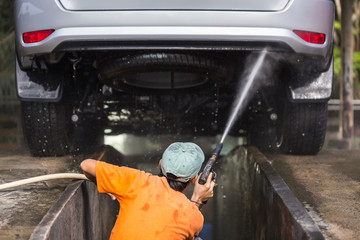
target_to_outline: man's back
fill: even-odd
[[[96,163],[96,175],[99,192],[109,192],[115,195],[120,204],[120,212],[110,239],[191,239],[200,232],[203,224],[203,217],[197,207],[188,200],[185,195],[172,189],[169,185],[165,177],[159,177],[134,169],[123,167],[119,167],[101,162]]]

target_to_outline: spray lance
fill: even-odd
[[[216,174],[212,169],[214,164],[222,149],[223,145],[223,144],[221,141],[216,147],[212,155],[207,162],[201,174],[199,179],[199,183],[203,185],[205,184],[210,173],[211,172],[213,172],[213,174],[212,178],[214,179],[216,178]]]

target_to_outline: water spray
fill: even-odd
[[[266,50],[263,50],[261,53],[249,75],[245,84],[238,94],[235,107],[228,121],[224,132],[221,138],[220,142],[216,147],[212,155],[206,164],[199,178],[199,183],[203,185],[205,184],[210,173],[210,172],[214,172],[212,178],[215,179],[217,174],[212,170],[214,164],[222,149],[224,141],[233,125],[234,125],[236,119],[241,115],[244,110],[244,108],[247,104],[246,100],[248,101],[252,93],[256,90],[255,88],[251,89],[254,84],[255,78],[261,67],[264,60],[266,54]]]
[[[244,108],[247,104],[246,100],[249,100],[249,95],[255,91],[257,89],[251,89],[252,86],[254,86],[254,82],[256,78],[255,78],[261,67],[264,60],[266,54],[266,50],[263,50],[260,55],[255,64],[244,86],[240,91],[237,98],[235,107],[231,115],[227,124],[224,132],[220,141],[220,143],[223,143],[230,130],[235,122],[235,121],[242,113],[244,109]],[[254,91],[249,91],[252,90]]]

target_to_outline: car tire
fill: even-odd
[[[70,114],[65,104],[60,103],[38,102],[22,102],[23,128],[30,151],[32,155],[37,157],[58,156],[62,156],[69,153],[76,154],[86,154],[93,153],[96,149],[98,147],[104,143],[104,131],[102,122],[96,118],[84,115],[74,124],[66,120],[70,118]]]
[[[31,154],[36,157],[55,156],[61,156],[67,154],[69,151],[69,140],[68,136],[69,132],[66,122],[64,105],[59,103],[39,102],[22,102],[23,129]]]
[[[82,116],[78,121],[73,127],[72,132],[72,145],[71,152],[75,154],[90,154],[95,152],[98,147],[104,144],[104,125],[101,120],[99,120],[94,117]]]
[[[270,121],[268,120],[261,119],[256,125],[254,124],[251,128],[247,136],[247,144],[250,145],[256,146],[260,151],[274,153],[279,152],[279,150],[277,142],[277,127],[272,125]]]
[[[215,56],[207,56],[187,54],[169,53],[142,53],[130,55],[113,57],[104,61],[99,64],[99,70],[102,81],[116,88],[127,89],[131,89],[152,88],[153,90],[162,89],[180,89],[199,86],[204,87],[208,86],[213,88],[215,81],[218,87],[223,84],[228,75],[228,68],[225,67],[224,60],[220,59]],[[152,77],[147,76],[139,79],[134,78],[130,81],[131,77],[137,74],[150,74],[158,72],[167,73],[176,72],[193,74],[193,81],[190,75],[190,79],[183,80],[181,79],[171,85],[169,80],[165,78],[164,82],[158,81],[164,77]],[[153,81],[150,79],[156,79]]]
[[[295,103],[287,101],[284,108],[283,119],[279,127],[278,138],[278,147],[283,153],[303,155],[316,155],[321,149],[325,140],[327,120],[327,112],[328,106],[327,102],[301,103]]]

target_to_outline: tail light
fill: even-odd
[[[313,32],[303,31],[297,30],[292,31],[304,40],[304,41],[315,44],[324,44],[325,40],[325,34],[321,33]]]
[[[39,42],[43,40],[53,33],[56,30],[50,29],[48,30],[35,31],[31,32],[23,33],[23,39],[24,43],[34,43]]]

